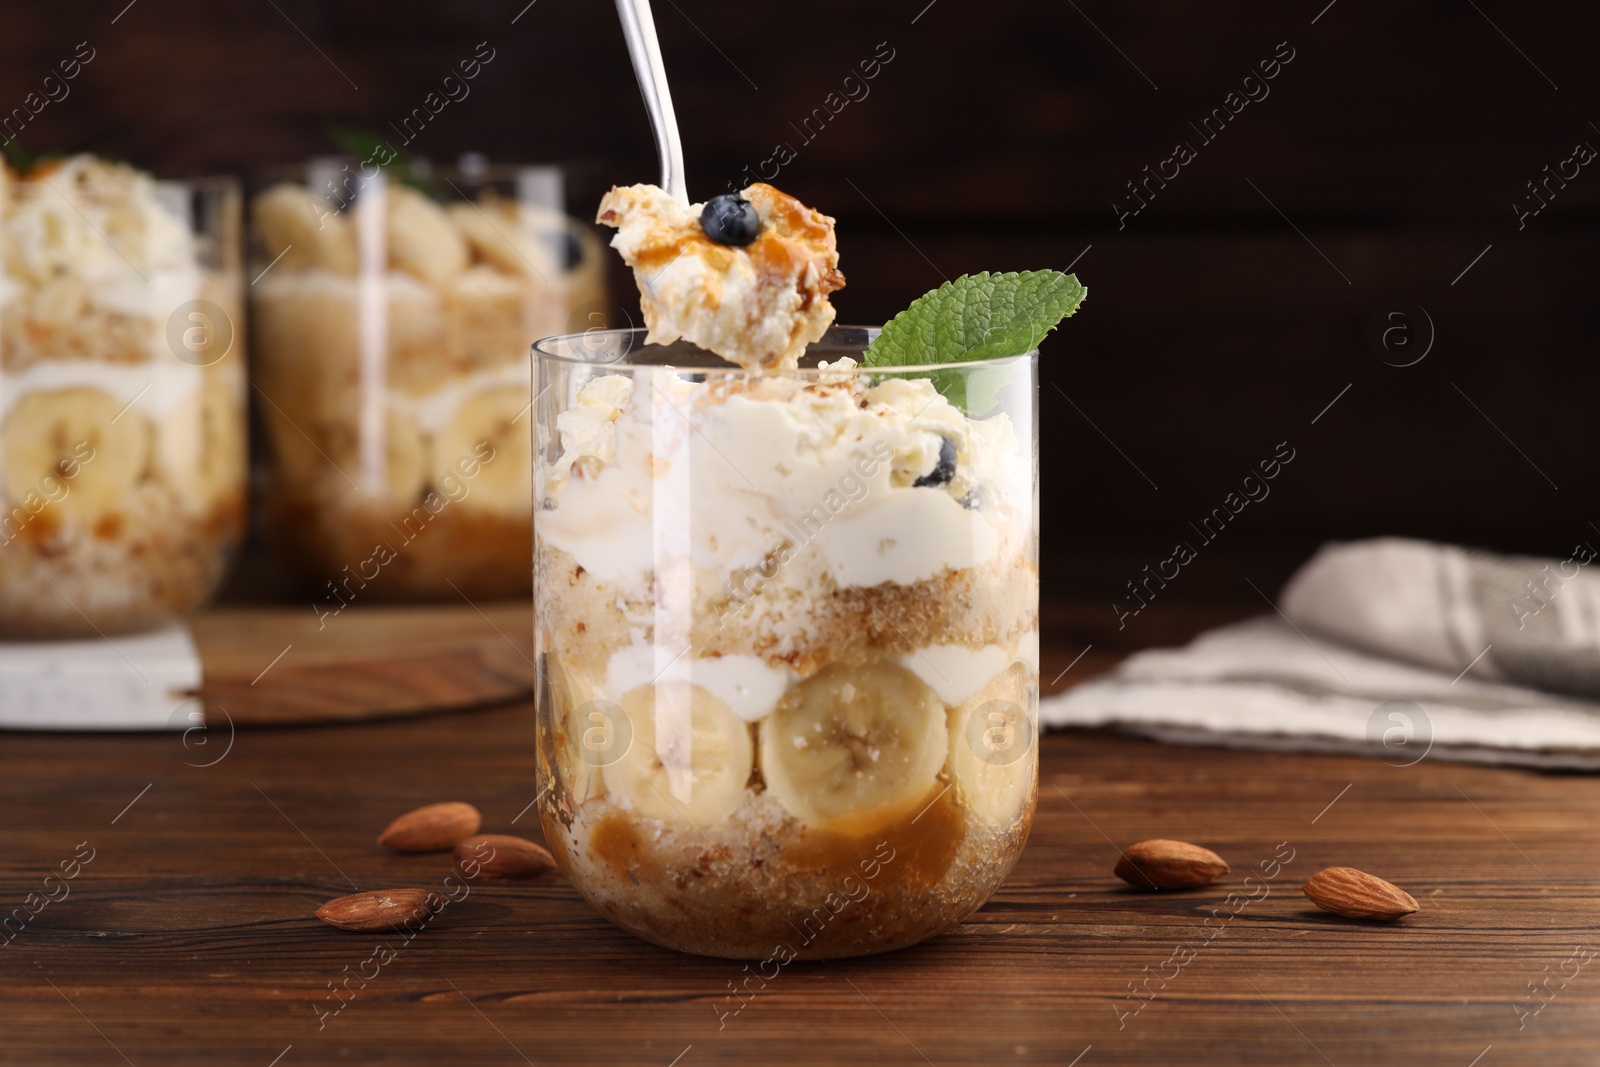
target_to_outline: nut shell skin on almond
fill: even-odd
[[[793,369],[809,344],[821,338],[836,316],[828,296],[846,283],[839,269],[833,220],[772,187],[759,182],[741,192],[760,218],[760,231],[753,242],[740,248],[713,241],[701,227],[702,204],[685,204],[658,187],[644,184],[612,188],[602,200],[596,222],[618,229],[611,243],[635,271],[649,343],[665,345],[683,339],[748,369]]]

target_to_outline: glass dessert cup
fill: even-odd
[[[547,841],[572,883],[605,917],[644,939],[684,952],[749,960],[823,959],[889,951],[940,933],[980,907],[1008,875],[1026,839],[1036,801],[1038,626],[1035,353],[985,363],[856,369],[854,363],[877,330],[833,327],[794,371],[747,371],[687,345],[645,346],[642,331],[597,331],[538,342],[534,520],[540,813]]]
[[[162,181],[122,164],[82,155],[44,164],[21,176],[0,167],[0,437],[0,638],[74,638],[149,630],[202,604],[221,582],[242,532],[246,484],[246,379],[240,267],[241,195],[231,178]]]
[[[438,168],[428,173],[427,192],[393,178],[373,161],[318,160],[258,194],[252,202],[256,260],[252,299],[259,403],[271,455],[266,501],[267,537],[305,578],[324,592],[318,611],[338,611],[351,599],[501,598],[527,595],[531,588],[530,340],[605,322],[604,247],[592,227],[565,214],[564,171],[551,165]]]

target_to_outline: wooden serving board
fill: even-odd
[[[208,610],[189,620],[204,668],[201,695],[209,717],[250,725],[290,725],[405,716],[531,699],[537,680],[532,643],[532,603],[526,601],[506,604],[353,607],[323,621],[304,607],[237,607]]]

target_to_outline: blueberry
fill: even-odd
[[[700,220],[703,231],[711,240],[726,245],[742,247],[751,244],[760,233],[760,218],[751,203],[737,194],[723,194],[713,198],[705,204]]]
[[[982,508],[984,497],[981,489],[975,486],[966,493],[959,501],[963,508],[969,510],[977,510]]]
[[[954,476],[956,467],[956,446],[950,438],[941,438],[941,443],[938,461],[933,471],[913,482],[913,487],[939,487],[948,484]]]
[[[564,229],[558,232],[549,232],[542,235],[543,239],[558,262],[562,271],[567,272],[573,270],[583,258],[583,249],[581,244],[573,234]]]

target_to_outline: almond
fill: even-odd
[[[1392,921],[1417,911],[1419,906],[1413,897],[1387,881],[1350,867],[1331,867],[1318,872],[1307,881],[1303,888],[1306,897],[1320,908],[1346,917]]]
[[[425,919],[443,908],[443,898],[437,893],[423,889],[408,888],[357,893],[332,900],[317,910],[316,916],[323,921],[340,929],[351,931],[379,931],[394,928]]]
[[[461,802],[441,802],[416,809],[395,819],[378,838],[379,844],[401,852],[415,853],[443,851],[452,848],[457,842],[476,833],[481,825],[481,814],[472,805]]]
[[[466,876],[487,879],[526,879],[536,877],[554,869],[556,865],[551,853],[536,843],[514,835],[492,834],[479,834],[461,841],[454,847],[453,858],[456,868]]]
[[[1152,839],[1136,843],[1124,851],[1115,869],[1116,876],[1138,888],[1171,889],[1192,888],[1208,884],[1230,872],[1229,865],[1214,852],[1187,842],[1163,839]]]

